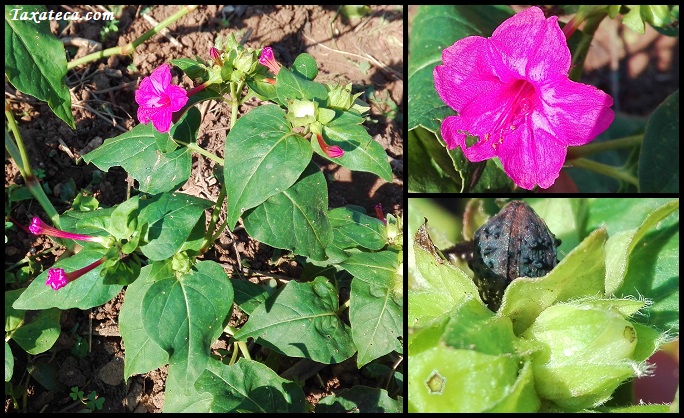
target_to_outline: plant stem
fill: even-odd
[[[232,82],[230,85],[230,92],[232,101],[231,108],[231,112],[230,129],[231,131],[236,122],[237,117],[238,107],[239,106],[238,101],[236,85]]]
[[[567,156],[567,160],[571,160],[606,151],[610,151],[618,149],[631,148],[637,145],[640,145],[643,140],[643,134],[639,134],[609,141],[593,143],[577,147],[569,147]]]
[[[199,251],[200,255],[201,254],[205,253],[213,243],[215,240],[212,235],[214,231],[218,218],[220,212],[222,208],[226,195],[225,183],[221,188],[217,201],[212,212],[210,223],[207,230],[208,235]]]
[[[189,5],[181,8],[181,9],[135,40],[128,44],[123,46],[115,47],[93,53],[68,63],[67,69],[72,69],[82,64],[99,59],[114,55],[129,55],[133,53],[138,46],[161,31],[168,26],[190,12],[195,10],[199,5]]]
[[[578,158],[569,162],[570,166],[576,168],[583,168],[591,171],[621,180],[638,187],[638,180],[633,176],[624,170],[613,166],[608,165],[584,158]]]
[[[5,141],[6,149],[19,168],[20,174],[24,180],[28,189],[41,206],[45,212],[50,218],[54,226],[60,229],[60,222],[58,213],[46,195],[38,180],[33,173],[29,161],[28,155],[21,135],[13,115],[9,108],[8,104],[5,100],[5,113],[9,128],[14,137],[14,141],[6,131]],[[70,241],[55,239],[59,244],[66,246],[69,251],[73,251],[74,243]]]
[[[224,166],[224,160],[216,155],[202,148],[195,143],[194,142],[186,143],[182,141],[174,139],[175,142],[181,145],[185,146],[192,151],[196,152],[208,158],[222,166]]]

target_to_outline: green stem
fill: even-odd
[[[583,36],[575,49],[572,53],[572,67],[569,73],[569,78],[574,81],[578,81],[580,78],[585,60],[595,32],[603,19],[607,16],[607,12],[599,12],[599,13],[592,15],[586,19],[586,24],[582,32]],[[573,22],[573,24],[579,25],[582,22]]]
[[[238,108],[239,106],[237,94],[237,89],[235,83],[230,83],[230,92],[232,101],[231,110],[230,131],[236,123],[237,118]],[[241,91],[242,85],[240,81],[240,89]]]
[[[347,300],[346,302],[339,306],[339,310],[338,308],[337,313],[338,316],[342,314],[345,310],[349,308],[350,304],[350,300]]]
[[[584,158],[580,158],[569,161],[570,166],[576,168],[582,168],[623,181],[638,187],[638,179],[633,176],[624,170],[617,167],[604,164]]]
[[[181,9],[135,40],[128,44],[123,46],[115,47],[93,53],[72,61],[67,64],[67,69],[72,69],[82,64],[110,56],[115,55],[129,55],[133,53],[137,47],[147,40],[152,37],[171,24],[190,12],[195,10],[198,6],[196,5],[189,5],[181,8]]]
[[[55,227],[60,228],[59,214],[54,207],[46,195],[38,180],[33,173],[30,165],[29,160],[23,140],[13,115],[9,109],[9,105],[5,101],[5,114],[8,122],[9,128],[13,135],[15,140],[12,140],[8,132],[6,132],[5,143],[8,152],[19,168],[20,174],[24,180],[28,189],[41,206],[45,212],[50,218]],[[65,246],[71,251],[74,246],[74,242],[69,242],[70,244]],[[67,241],[59,240],[55,240],[64,246]]]
[[[643,134],[639,134],[618,139],[602,142],[592,143],[577,147],[569,147],[566,160],[570,160],[579,158],[602,152],[620,149],[631,148],[642,143],[643,139]]]
[[[175,142],[181,145],[185,146],[192,151],[196,152],[208,158],[222,166],[224,166],[224,160],[216,155],[202,148],[194,142],[186,143],[180,140],[174,139]]]
[[[212,234],[216,225],[218,221],[218,217],[223,205],[226,195],[225,183],[221,188],[217,201],[212,212],[211,218],[209,226],[207,230],[208,236],[204,238],[206,239],[199,251],[200,254],[202,254],[208,250],[215,240],[211,234]]]

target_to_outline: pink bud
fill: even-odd
[[[331,146],[326,143],[323,139],[322,135],[316,134],[319,145],[328,157],[333,158],[338,158],[344,155],[344,151],[338,146]]]
[[[211,46],[210,51],[210,56],[214,61],[217,65],[222,66],[223,62],[221,58],[221,54],[219,50]]]
[[[382,205],[383,204],[379,203],[374,206],[377,218],[383,222],[383,224],[386,224],[386,220],[382,209]]]

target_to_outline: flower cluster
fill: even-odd
[[[554,184],[564,163],[568,146],[584,145],[608,128],[614,118],[612,97],[595,87],[572,81],[567,77],[572,58],[556,16],[546,19],[541,9],[532,6],[504,21],[489,38],[474,36],[463,38],[442,52],[443,65],[438,65],[434,71],[435,87],[442,100],[459,114],[445,118],[441,128],[441,134],[449,149],[460,147],[468,160],[475,162],[498,157],[505,171],[519,187],[532,190],[536,185],[546,189]],[[467,137],[478,137],[473,145]]]

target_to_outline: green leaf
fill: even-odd
[[[198,78],[204,81],[208,80],[209,76],[209,72],[206,66],[195,60],[188,58],[180,58],[171,60],[172,64],[180,68],[191,80],[196,81]]]
[[[387,160],[387,155],[383,147],[371,137],[362,125],[344,122],[350,121],[345,114],[352,115],[348,112],[342,112],[343,116],[337,118],[323,128],[323,136],[326,143],[332,146],[337,145],[346,152],[339,158],[329,158],[321,149],[317,140],[310,141],[315,152],[329,160],[352,170],[369,172],[374,173],[388,182],[392,181],[393,177],[391,168]]]
[[[167,379],[165,411],[203,410],[208,397],[197,397],[197,393],[194,389],[194,383],[205,368],[209,358],[208,354],[212,342],[222,333],[224,320],[231,312],[233,301],[233,291],[229,280],[222,267],[213,261],[202,261],[197,263],[188,274],[158,279],[149,287],[143,299],[141,317],[146,334],[170,355],[168,381]]]
[[[155,194],[175,190],[188,180],[191,169],[191,154],[187,147],[175,150],[176,146],[167,133],[160,133],[150,124],[138,124],[134,129],[119,136],[105,140],[104,144],[82,157],[86,162],[95,164],[101,170],[106,171],[113,166],[121,166],[134,178],[140,183],[140,190],[147,193]]]
[[[403,314],[402,307],[403,303],[401,291],[394,291],[402,287],[402,278],[396,274],[400,263],[397,254],[390,251],[383,251],[375,253],[361,253],[353,255],[339,265],[354,276],[351,287],[349,316],[352,327],[352,337],[358,351],[357,364],[359,368],[375,359],[393,351],[401,352],[402,345],[400,340],[403,336]]]
[[[318,69],[316,61],[312,56],[306,53],[301,53],[303,54],[298,55],[294,62],[292,66],[292,70],[294,74],[302,77],[308,80],[314,80],[318,73]]]
[[[42,353],[50,349],[58,339],[61,331],[60,321],[61,313],[59,309],[54,309],[41,310],[32,315],[26,316],[27,312],[15,309],[12,306],[13,302],[24,292],[24,288],[23,289],[9,290],[5,292],[5,332],[25,351],[30,354],[35,355]],[[9,358],[12,359],[11,350]],[[7,362],[6,364],[6,377],[7,375]]]
[[[238,219],[244,211],[259,205],[271,197],[291,187],[310,162],[312,152],[308,142],[301,136],[291,131],[283,110],[274,105],[264,105],[251,111],[239,119],[226,138],[224,175],[228,199],[226,221],[229,229],[233,229]]]
[[[100,274],[103,266],[99,266],[57,291],[45,284],[48,274],[47,270],[40,274],[28,287],[12,306],[16,309],[33,310],[46,309],[54,307],[62,309],[78,308],[82,310],[101,305],[113,298],[121,291],[122,285],[105,285]],[[87,244],[84,248],[79,252],[54,264],[51,268],[62,268],[68,273],[85,267],[98,260],[104,256],[107,250],[96,244]]]
[[[235,335],[235,339],[243,341],[250,337],[256,338],[258,343],[266,346],[286,356],[306,358],[326,364],[339,363],[352,356],[355,351],[349,328],[337,315],[339,295],[331,283],[323,277],[317,277],[313,282],[301,283],[291,281],[278,293],[270,298],[253,312],[248,321]]]
[[[180,140],[184,143],[192,143],[196,142],[202,117],[199,110],[195,107],[191,107],[181,118],[179,121],[172,126],[169,132],[170,137],[176,140]],[[175,144],[171,143],[174,146],[168,152],[175,149]]]
[[[659,223],[679,208],[679,200],[674,200],[660,207],[648,214],[642,224],[636,229],[622,231],[612,235],[606,244],[607,259],[606,272],[606,293],[614,293],[622,286],[628,267],[627,262],[639,241],[649,233],[655,230]],[[648,264],[647,269],[649,270],[653,267]],[[641,273],[646,274],[643,270]]]
[[[327,396],[320,400],[316,406],[315,413],[347,413],[351,412],[366,413],[404,413],[402,398],[396,400],[391,398],[385,389],[381,389],[359,385],[357,385],[349,389],[343,390],[338,393]]]
[[[381,250],[387,243],[384,224],[380,220],[367,215],[347,207],[342,207],[329,211],[328,216],[333,232],[333,240],[332,244],[342,249],[355,248],[364,248],[372,250]]]
[[[426,146],[416,132],[420,128],[409,131],[408,136],[408,149],[411,150],[408,154],[408,189],[409,193],[413,192],[420,193],[442,192],[447,193],[451,192],[458,193],[463,190],[460,186],[461,182],[456,182],[452,176],[451,170],[444,170],[440,166],[431,156]],[[446,153],[445,147],[443,152]]]
[[[432,132],[437,132],[444,118],[455,113],[439,98],[434,86],[433,69],[442,62],[441,54],[443,49],[468,36],[473,35],[488,37],[499,24],[513,14],[509,7],[481,5],[474,6],[421,6],[413,20],[411,31],[411,42],[409,48],[408,89],[409,93],[408,104],[409,112],[407,129],[412,130],[421,125]]]
[[[243,219],[245,228],[252,237],[273,247],[291,250],[296,254],[307,256],[315,260],[325,260],[325,249],[334,236],[327,215],[327,186],[323,175],[317,165],[311,162],[294,185],[280,193],[272,196],[262,204],[244,214]]]
[[[5,381],[8,382],[12,379],[14,363],[14,358],[10,347],[7,341],[5,343]]]
[[[297,73],[292,72],[286,68],[282,67],[276,76],[276,92],[281,103],[287,103],[294,99],[301,99],[312,100],[316,102],[321,106],[325,106],[327,99],[327,90],[323,84],[311,81]]]
[[[672,158],[673,155],[679,155],[679,92],[678,90],[657,107],[651,116],[647,124],[639,160],[639,191],[655,193],[679,193],[679,158]]]
[[[181,193],[167,193],[140,202],[141,208],[138,222],[139,228],[147,223],[147,233],[143,238],[146,243],[140,246],[141,251],[149,258],[154,261],[163,260],[172,256],[182,247],[206,208],[211,206],[213,202]]]
[[[227,366],[217,361],[210,361],[208,369],[204,370],[195,384],[195,388],[200,392],[207,392],[211,394],[213,399],[210,411],[222,413],[233,412],[251,412],[264,413],[291,412],[300,413],[305,412],[305,403],[303,391],[298,385],[281,378],[269,367],[261,363],[242,358],[235,364]]]
[[[155,343],[145,331],[142,320],[143,298],[153,284],[160,280],[173,278],[173,272],[170,267],[170,262],[157,262],[142,268],[139,278],[127,287],[124,301],[119,318],[120,333],[126,348],[126,353],[124,367],[124,374],[126,378],[138,374],[143,374],[167,364],[169,359],[168,353]]]
[[[64,81],[67,71],[67,63],[63,45],[51,32],[49,26],[49,20],[45,18],[38,21],[28,20],[33,17],[32,13],[46,13],[46,8],[42,6],[29,5],[17,6],[5,5],[5,74],[12,85],[22,92],[33,96],[40,100],[45,101],[56,115],[75,130],[75,124],[71,109],[71,95]],[[24,13],[26,17],[22,19]]]
[[[138,226],[139,208],[139,196],[134,196],[118,205],[111,214],[111,218],[108,231],[115,237],[120,240],[126,239],[130,238]]]

